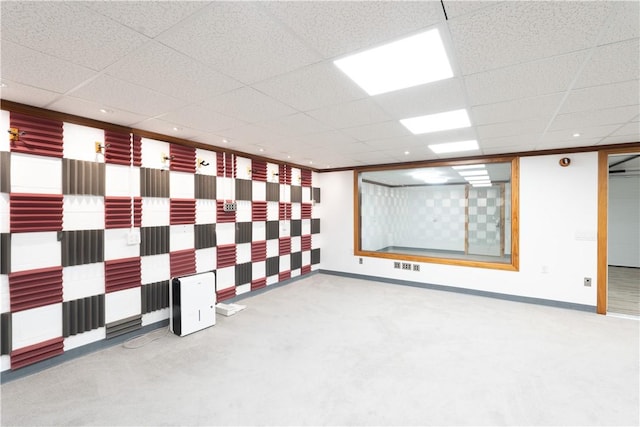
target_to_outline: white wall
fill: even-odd
[[[326,244],[322,254],[321,269],[457,287],[595,306],[597,285],[597,152],[571,154],[571,167],[562,168],[557,164],[561,156],[547,156],[525,157],[520,160],[520,268],[518,272],[423,263],[419,272],[393,269],[393,260],[366,257],[360,265],[353,251],[353,197],[352,192],[353,172],[349,171],[322,174],[323,201],[322,233]],[[592,287],[583,287],[583,277],[592,277]]]
[[[608,230],[608,264],[616,266],[640,267],[640,176],[627,176],[611,175],[609,179]]]

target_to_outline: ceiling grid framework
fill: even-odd
[[[0,3],[2,24],[0,69],[1,99],[208,145],[218,150],[230,150],[322,170],[369,165],[626,143],[640,141],[640,31],[640,3],[636,1],[565,2],[435,1],[178,2],[37,2],[15,1]],[[454,73],[451,78],[371,96],[347,77],[333,61],[434,29],[440,33]],[[414,135],[399,123],[402,119],[466,108],[472,125],[466,128]],[[427,145],[477,139],[479,150],[437,155]]]

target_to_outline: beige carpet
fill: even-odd
[[[229,318],[218,317],[218,325],[182,338],[158,330],[128,345],[113,347],[2,385],[2,425],[416,425],[638,425],[640,394],[639,321],[591,313],[314,273],[308,278],[241,300],[248,308]]]

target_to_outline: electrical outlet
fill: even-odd
[[[235,202],[224,202],[223,209],[224,212],[233,212],[237,211],[237,203]]]
[[[401,263],[399,262],[394,262],[394,268],[396,269],[400,269],[401,267]]]
[[[363,264],[363,259],[361,258],[359,258],[359,264]]]
[[[591,287],[592,281],[593,280],[589,277],[585,277],[584,280],[584,286],[587,287]]]
[[[405,270],[411,270],[411,264],[409,263],[402,263],[402,269]]]
[[[413,271],[418,271],[419,273],[420,269],[420,265],[418,264],[414,264],[413,267]]]

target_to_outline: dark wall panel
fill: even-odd
[[[5,193],[9,193],[11,188],[10,177],[10,152],[0,152],[0,192]]]
[[[62,164],[62,186],[63,194],[105,196],[105,163],[100,163],[64,158]]]
[[[290,232],[291,236],[301,236],[302,232],[302,221],[300,220],[292,220],[291,223]]]
[[[148,284],[141,286],[141,312],[143,314],[169,307],[169,280],[162,281]]]
[[[267,221],[266,224],[266,239],[268,240],[275,239],[279,238],[279,221]]]
[[[252,241],[252,237],[253,223],[251,222],[243,222],[239,223],[236,223],[236,227],[235,242],[238,243],[249,243]]]
[[[214,176],[195,174],[194,177],[194,193],[196,199],[203,199],[216,200],[216,177]]]
[[[320,232],[320,219],[312,219],[311,222],[311,233],[314,234],[319,234]]]
[[[266,263],[266,276],[270,276],[277,275],[279,272],[279,258],[280,257],[276,256],[275,257],[267,258]]]
[[[9,274],[11,271],[10,265],[11,257],[11,235],[8,233],[2,233],[0,236],[0,274]]]
[[[249,263],[237,264],[235,267],[235,282],[236,286],[246,284],[251,282],[252,274],[252,262],[247,262]]]
[[[320,262],[320,250],[318,247],[317,249],[313,249],[311,252],[311,264],[319,264]]]
[[[142,315],[137,315],[131,317],[106,324],[106,339],[111,339],[124,334],[140,329],[142,326]]]
[[[277,183],[273,183],[267,182],[266,185],[266,200],[269,201],[279,201],[280,199],[280,185]]]
[[[140,255],[145,256],[169,253],[170,245],[170,226],[157,226],[155,227],[144,227],[140,229],[141,235],[141,244]]]
[[[0,355],[7,355],[11,353],[12,347],[12,314],[9,312],[0,314]]]
[[[236,200],[243,200],[252,201],[252,181],[248,180],[238,179],[235,182]]]
[[[61,231],[62,258],[62,267],[101,262],[104,260],[104,230],[98,230]]]
[[[298,186],[291,186],[291,202],[298,203],[302,202],[302,187]]]
[[[103,294],[70,301],[64,302],[62,307],[63,323],[63,336],[67,337],[81,333],[101,327],[105,325],[105,298]]]
[[[142,197],[152,197],[169,198],[169,173],[160,169],[140,168],[140,189]]]
[[[293,270],[301,268],[302,264],[302,252],[296,252],[291,254],[290,265],[291,270]]]
[[[195,249],[200,249],[214,247],[216,246],[216,224],[196,224],[194,234],[195,232]]]

